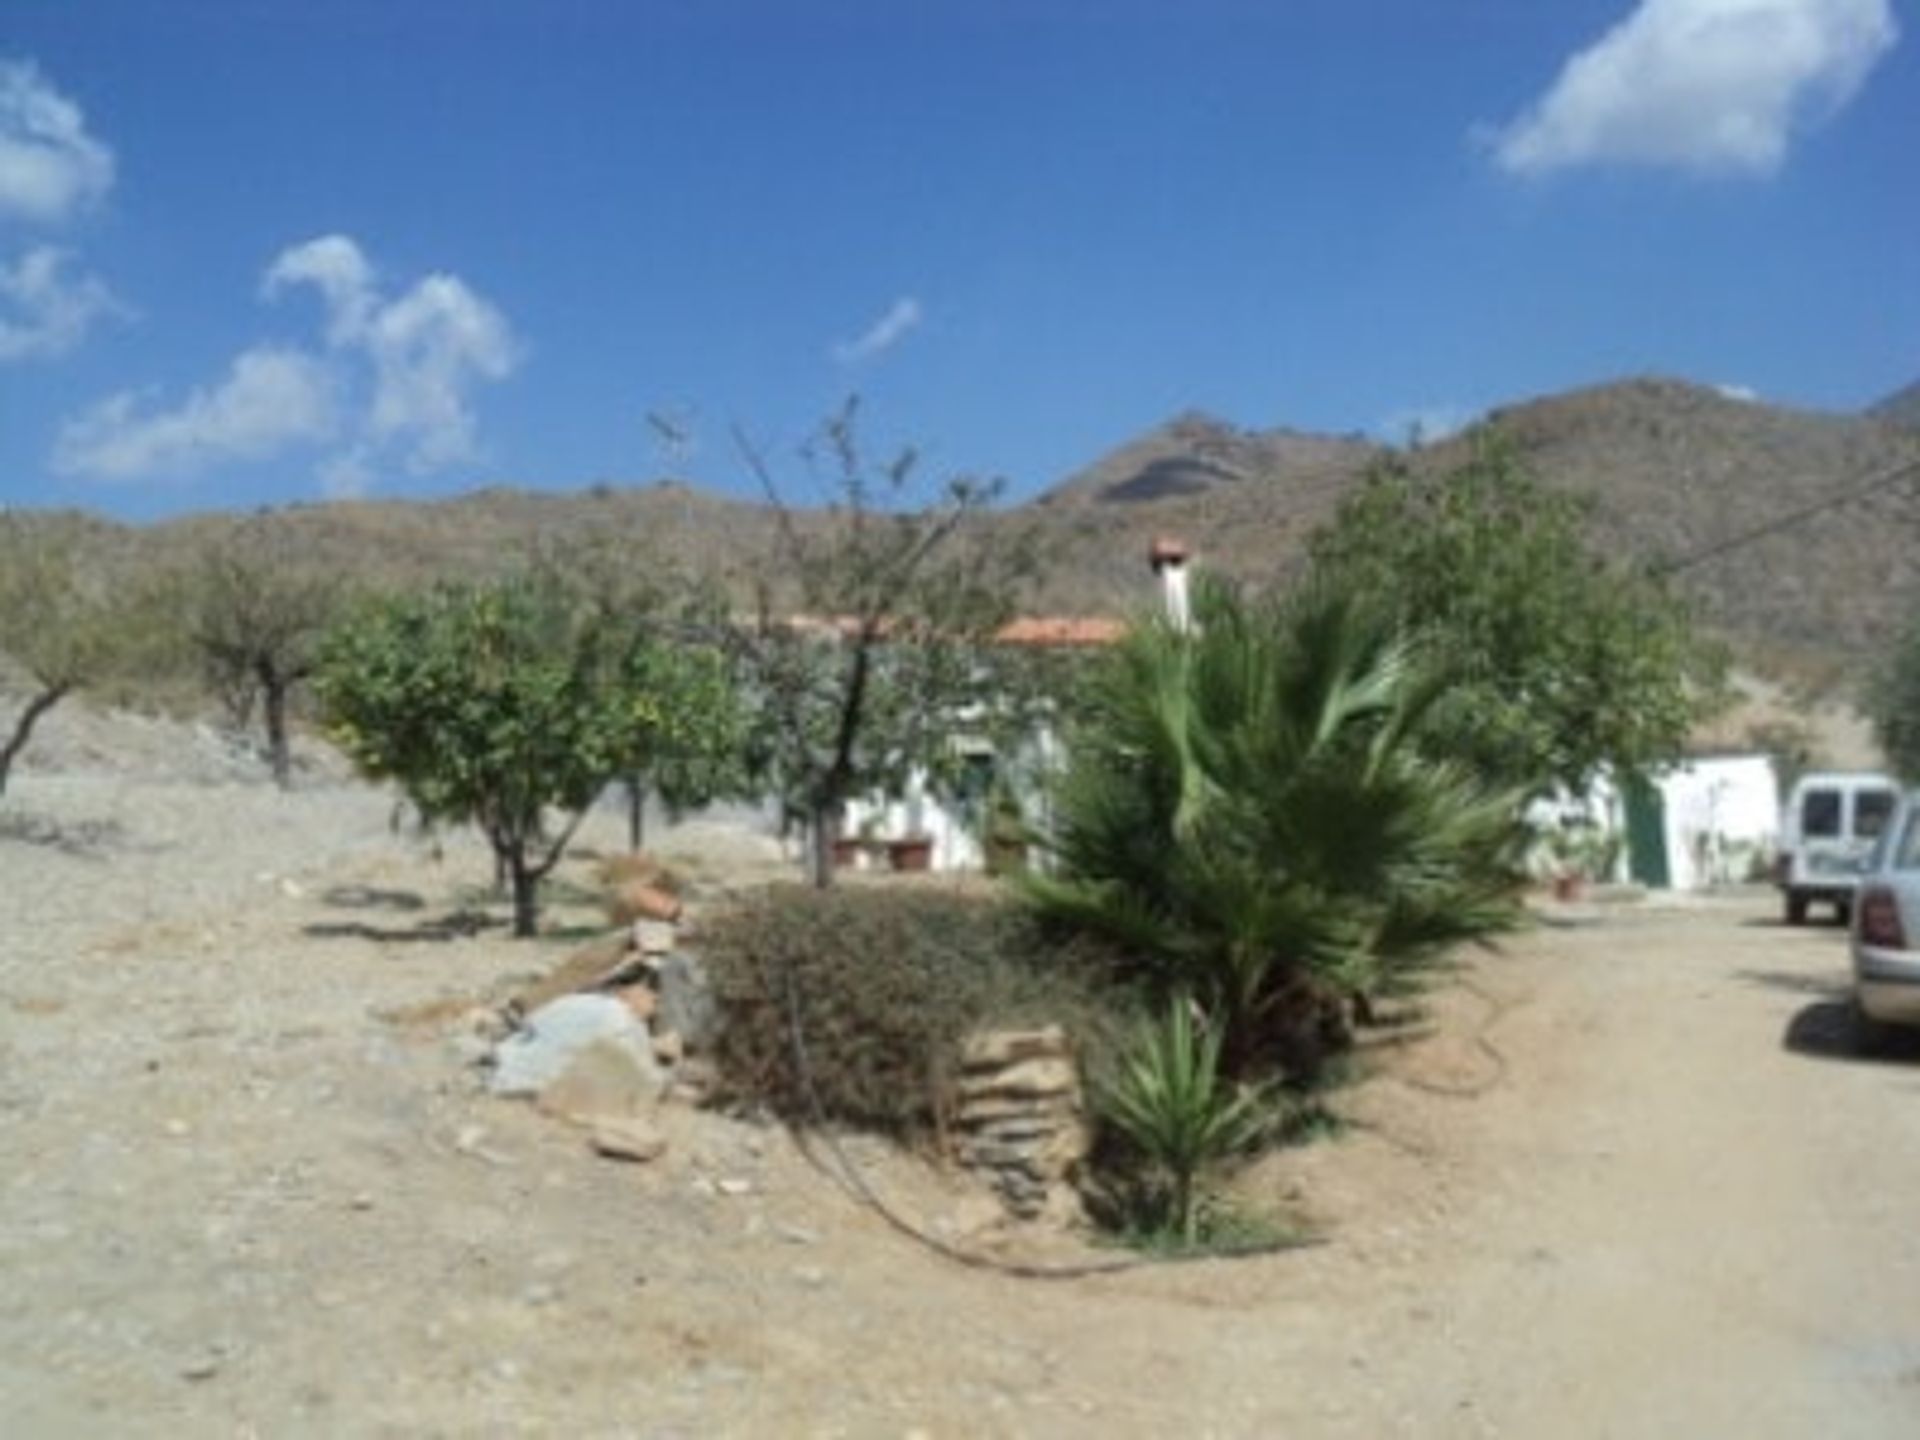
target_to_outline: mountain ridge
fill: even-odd
[[[1833,508],[1832,495],[1884,469],[1920,461],[1920,432],[1880,412],[1852,415],[1782,407],[1670,377],[1638,376],[1520,400],[1497,408],[1459,434],[1411,448],[1281,426],[1258,430],[1190,410],[1129,438],[1034,497],[989,516],[988,538],[1027,534],[1048,562],[1028,609],[1057,614],[1123,614],[1151,597],[1143,558],[1154,535],[1178,534],[1205,564],[1253,584],[1281,581],[1298,571],[1311,529],[1329,519],[1375,463],[1396,458],[1422,472],[1459,464],[1488,430],[1498,430],[1547,484],[1593,496],[1592,536],[1603,551],[1657,568],[1709,552],[1797,510],[1812,512],[1803,524],[1736,547],[1688,569],[1680,579],[1709,622],[1745,646],[1781,645],[1858,658],[1886,640],[1920,593],[1920,477]],[[669,479],[561,493],[496,485],[429,502],[387,499],[295,503],[274,512],[300,530],[308,553],[355,573],[390,582],[493,571],[530,546],[601,536],[632,541],[638,565],[673,562],[747,591],[764,572],[775,520],[769,506]],[[117,574],[178,562],[243,517],[215,511],[135,527],[79,512],[27,512],[71,529]]]

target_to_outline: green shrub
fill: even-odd
[[[1272,1110],[1264,1092],[1230,1083],[1220,1072],[1221,1029],[1196,1020],[1190,998],[1176,993],[1163,1016],[1140,1023],[1114,1071],[1101,1077],[1095,1087],[1096,1110],[1166,1182],[1156,1195],[1156,1222],[1190,1246],[1200,1240],[1195,1185],[1204,1170],[1251,1146],[1267,1130]]]
[[[723,1018],[714,1047],[722,1103],[759,1104],[794,1123],[812,1124],[821,1112],[829,1121],[913,1141],[939,1134],[947,1116],[960,1043],[974,1029],[1060,1023],[1077,1040],[1085,1063],[1100,1064],[1125,1028],[1127,995],[1100,976],[1084,945],[1054,940],[1021,908],[999,900],[915,887],[847,886],[825,891],[786,885],[750,895],[702,926],[699,939]],[[810,1076],[803,1078],[796,1059],[792,1020],[796,1008]]]
[[[1424,726],[1446,691],[1446,677],[1393,627],[1339,592],[1310,590],[1290,599],[1247,600],[1231,587],[1202,580],[1191,632],[1162,621],[1137,625],[1092,674],[1069,745],[1070,762],[1053,795],[1052,872],[1030,876],[1022,887],[1040,914],[1116,945],[1160,995],[1194,993],[1221,1025],[1221,1062],[1234,1078],[1305,1077],[1347,1041],[1347,1011],[1409,984],[1456,942],[1508,929],[1517,919],[1520,793],[1490,786],[1470,767],[1426,754]]]

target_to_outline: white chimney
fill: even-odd
[[[1168,537],[1159,537],[1152,542],[1149,552],[1150,565],[1161,583],[1167,618],[1176,630],[1185,633],[1191,629],[1192,621],[1188,585],[1188,564],[1190,553],[1184,542]]]

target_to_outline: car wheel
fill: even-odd
[[[1787,925],[1804,925],[1807,918],[1809,902],[1805,895],[1795,892],[1788,892],[1785,899],[1785,918]]]

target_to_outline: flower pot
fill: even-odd
[[[893,870],[901,872],[922,872],[930,870],[933,844],[930,837],[909,837],[888,842],[887,848]]]
[[[993,876],[1005,876],[1024,873],[1028,864],[1028,846],[1024,839],[1016,837],[989,837],[984,846],[984,862],[987,873]]]

